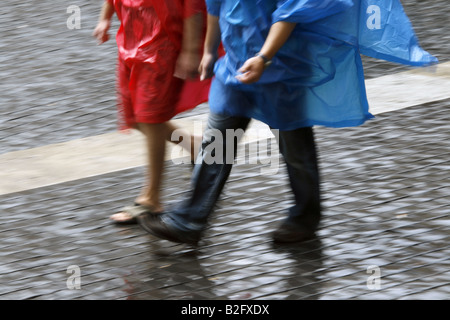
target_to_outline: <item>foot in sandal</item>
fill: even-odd
[[[142,214],[156,214],[154,215],[160,214],[151,206],[144,205],[142,204],[136,203],[133,205],[124,207],[119,213],[113,214],[110,218],[114,223],[119,225],[136,224],[137,222],[137,217]]]

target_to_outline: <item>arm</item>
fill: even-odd
[[[203,80],[213,77],[213,69],[214,65],[218,58],[218,49],[220,45],[221,39],[220,29],[219,22],[219,17],[208,14],[207,23],[207,30],[204,47],[204,51],[202,59],[199,67],[200,79]]]
[[[198,73],[198,69],[200,58],[201,41],[203,34],[203,13],[197,13],[184,20],[182,48],[178,58],[174,76],[184,79],[197,77]]]
[[[109,1],[105,1],[102,7],[102,8],[97,26],[93,32],[93,36],[98,40],[99,44],[101,44],[109,40],[109,36],[108,31],[110,27],[112,16],[113,16],[115,12],[114,7]]]
[[[295,23],[285,22],[280,21],[273,24],[271,28],[264,44],[259,53],[268,59],[271,60],[288,39],[296,25]],[[258,55],[247,60],[239,70],[242,74],[237,76],[236,78],[243,83],[250,84],[259,80],[265,68],[265,62],[263,58]]]

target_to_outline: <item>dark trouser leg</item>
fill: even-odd
[[[247,127],[251,119],[223,115],[211,113],[208,119],[208,126],[204,133],[204,137],[201,150],[194,169],[192,180],[192,186],[187,198],[174,208],[167,214],[178,229],[185,230],[200,230],[204,228],[207,222],[208,217],[212,212],[216,203],[229,176],[236,155],[237,143]]]
[[[320,221],[321,212],[320,197],[320,186],[318,162],[313,130],[309,127],[288,131],[279,131],[279,143],[280,151],[284,157],[287,167],[290,183],[295,199],[295,205],[290,208],[288,218],[284,223],[300,229],[306,232],[314,232],[317,228]]]

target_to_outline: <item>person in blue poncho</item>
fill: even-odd
[[[234,137],[227,139],[229,131],[245,130],[251,118],[266,122],[276,133],[280,149],[285,161],[295,203],[290,209],[287,217],[273,234],[273,241],[282,243],[303,241],[313,237],[320,221],[321,210],[318,163],[312,126],[317,125],[340,127],[360,125],[372,117],[368,110],[358,35],[363,33],[361,21],[365,19],[367,0],[207,0],[208,24],[204,55],[200,67],[201,76],[206,79],[215,75],[211,86],[209,102],[211,111],[200,154],[201,162],[195,166],[192,181],[192,188],[187,198],[174,208],[161,215],[144,215],[139,217],[139,222],[146,231],[161,238],[181,243],[196,244],[199,240],[231,170],[232,162],[227,157],[232,149],[233,157],[236,152]],[[383,33],[371,34],[371,44],[365,44],[373,53],[381,52],[384,59],[395,61],[400,52],[403,58],[407,46],[400,45],[395,47],[395,41],[383,41]],[[402,59],[417,65],[429,63],[428,55],[422,54],[423,61],[411,61],[414,57]],[[217,61],[217,50],[222,40],[227,55]],[[416,52],[420,51],[416,43],[403,36],[400,41],[406,41]],[[403,11],[397,9],[394,13],[405,18]],[[388,10],[380,10],[380,14],[393,14]],[[384,0],[380,2],[393,2],[397,4],[399,0]],[[414,38],[413,31],[405,30],[407,34]],[[220,147],[209,148],[212,144],[217,145],[220,140]],[[217,154],[221,154],[221,161],[217,161]],[[393,19],[395,23],[401,20]]]

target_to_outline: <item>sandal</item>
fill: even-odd
[[[147,214],[156,215],[159,213],[154,212],[152,207],[136,203],[132,206],[127,206],[123,208],[120,212],[114,215],[123,213],[128,215],[129,217],[128,219],[120,220],[116,220],[112,218],[112,215],[110,218],[115,224],[120,225],[137,224],[137,217],[142,214]]]

